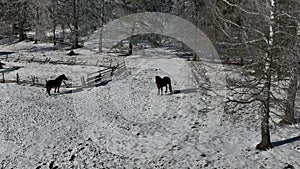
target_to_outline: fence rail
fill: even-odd
[[[125,62],[121,62],[123,63],[118,63],[116,66],[110,67],[94,72],[87,74],[87,78],[81,77],[81,83],[83,84],[76,86],[72,84],[62,84],[62,86],[60,87],[67,88],[77,88],[91,86],[95,85],[102,82],[106,80],[110,80],[111,77],[117,72],[125,69],[126,67]],[[2,74],[2,78],[0,78],[0,83],[8,83],[25,84],[32,85],[30,86],[45,87],[46,85],[46,81],[40,81],[41,78],[39,78],[36,76],[32,76],[31,79],[22,80],[17,72],[16,77],[15,79],[5,79],[5,71],[1,71],[3,72],[0,72]]]
[[[2,78],[0,79],[0,83],[13,83],[23,85],[21,84],[28,85],[39,87],[46,87],[46,80],[44,84],[42,80],[41,82],[37,76],[32,76],[31,79],[25,79],[21,80],[19,75],[17,73],[16,78],[17,79],[5,79],[4,73],[3,75],[2,73]],[[70,83],[71,84],[62,84],[61,87],[64,88],[73,88],[80,87],[79,85],[75,86]]]
[[[85,81],[86,85],[90,86],[105,80],[109,80],[114,74],[115,72],[125,68],[126,67],[125,62],[121,62],[123,63],[119,63],[115,66],[104,69],[91,73],[90,72],[87,76],[87,80]]]
[[[33,62],[43,64],[47,64],[45,63],[52,64],[57,64],[72,65],[89,66],[106,67],[110,67],[112,64],[112,59],[108,60],[104,60],[104,58],[102,62],[101,63],[99,59],[97,62],[93,63],[88,63],[88,61],[82,61],[71,59],[70,60],[54,59],[48,58],[50,57],[44,58],[28,57],[20,57],[23,55],[20,55],[17,57],[6,55],[7,56],[2,55],[4,56],[0,56],[0,60],[18,62],[29,62],[29,63]],[[103,64],[103,61],[105,61],[106,64]]]

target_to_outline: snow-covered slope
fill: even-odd
[[[266,152],[261,152],[254,150],[255,144],[259,142],[260,136],[259,132],[254,129],[249,129],[246,122],[239,121],[235,124],[220,123],[222,115],[222,107],[213,107],[212,104],[217,98],[198,86],[192,73],[190,63],[184,59],[178,58],[168,50],[162,49],[150,49],[145,51],[145,55],[134,55],[125,59],[127,68],[124,72],[115,77],[107,85],[75,91],[68,94],[54,95],[50,97],[46,95],[45,89],[27,86],[20,86],[12,84],[0,84],[0,167],[5,168],[96,168],[248,168],[282,168],[290,166],[300,167],[299,160],[300,154],[299,131],[298,127],[282,128],[272,131],[272,139],[276,144],[275,148]],[[171,77],[173,90],[182,92],[175,94],[157,95],[157,91],[154,81],[156,75]],[[67,89],[60,89],[66,93]]]

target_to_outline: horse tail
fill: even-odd
[[[169,89],[172,94],[172,90],[171,79],[170,80],[169,83],[170,81],[169,85]]]
[[[51,85],[50,87],[49,81],[46,80],[46,90],[49,96],[52,95],[50,93],[51,89]]]

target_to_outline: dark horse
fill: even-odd
[[[54,80],[50,80],[46,82],[46,86],[47,92],[49,95],[50,97],[50,94],[51,96],[50,91],[53,86],[55,89],[54,93],[56,93],[56,89],[57,89],[57,93],[59,93],[59,89],[63,80],[68,80],[66,76],[64,75],[65,74],[61,75]]]
[[[168,77],[167,76],[162,78],[160,76],[156,76],[155,79],[158,90],[158,94],[159,94],[161,90],[161,94],[163,94],[163,89],[164,85],[166,87],[166,91],[164,92],[167,92],[167,85],[169,85],[169,89],[172,94],[172,92],[171,79]]]

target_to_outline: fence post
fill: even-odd
[[[102,80],[102,76],[101,71],[99,71],[99,75],[97,76],[99,76],[98,80],[101,81]],[[96,83],[97,79],[96,77],[95,81]]]
[[[35,83],[37,79],[37,77],[36,76],[32,76],[32,85],[35,85]]]
[[[111,58],[110,62],[110,66],[108,67],[112,67],[112,62],[113,62]]]
[[[17,84],[19,84],[19,74],[17,72],[16,77]]]
[[[85,80],[83,76],[81,78],[82,87],[86,86]]]
[[[113,67],[111,69],[111,75],[109,76],[113,76],[114,70],[117,68]]]
[[[2,72],[2,75],[3,81],[1,82],[5,83],[4,72]]]

